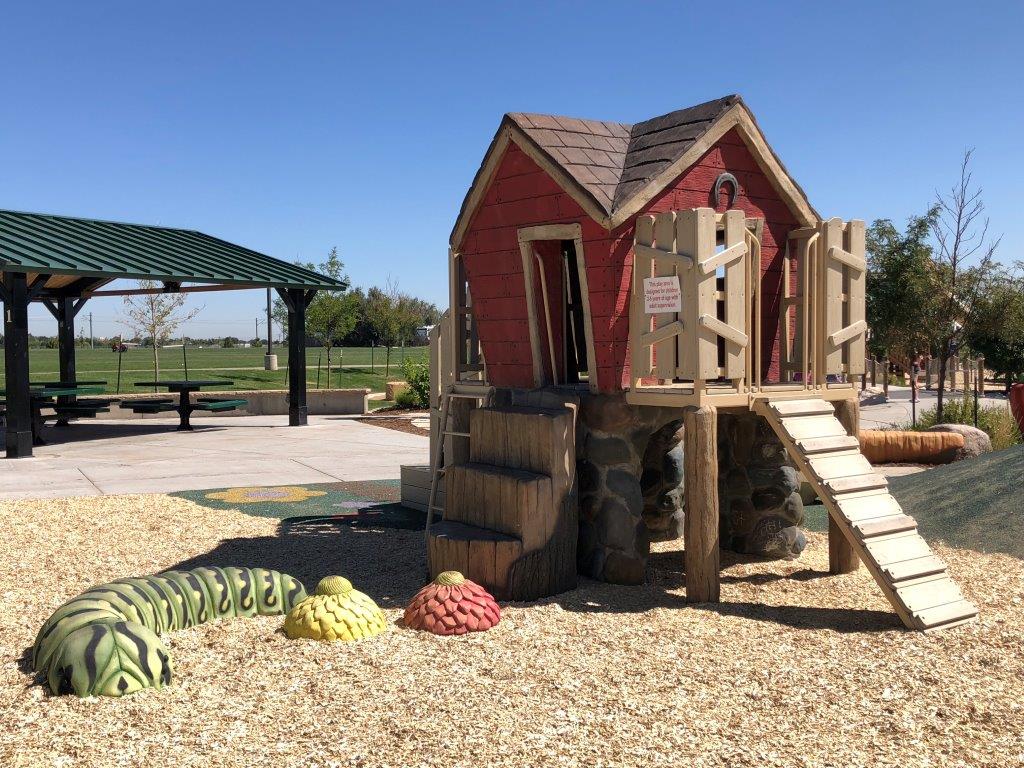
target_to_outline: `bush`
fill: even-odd
[[[1000,450],[1018,444],[1024,443],[1021,434],[1009,408],[995,408],[985,407],[979,401],[978,416],[978,427],[988,434],[992,442],[993,450]],[[952,398],[944,401],[943,416],[942,423],[974,426],[974,408],[973,399]],[[936,424],[936,409],[932,408],[918,415],[917,427],[905,426],[906,429],[926,430]]]
[[[414,407],[425,408],[430,406],[430,386],[429,365],[424,362],[418,362],[407,360],[402,364],[404,380],[408,383],[408,388],[396,396],[396,404],[406,407]]]

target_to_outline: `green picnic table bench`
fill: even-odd
[[[181,419],[177,430],[191,431],[190,414],[195,411],[218,412],[225,412],[249,405],[245,399],[208,397],[192,400],[191,395],[205,387],[218,386],[233,386],[233,382],[225,380],[181,380],[171,381],[137,382],[136,387],[161,387],[178,394],[177,402],[171,398],[149,399],[126,403],[122,405],[137,413],[157,413],[177,411]]]

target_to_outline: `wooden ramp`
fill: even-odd
[[[754,410],[766,418],[787,449],[790,457],[814,487],[832,519],[860,557],[905,625],[915,630],[933,630],[947,628],[973,619],[979,611],[962,594],[946,572],[946,566],[931,550],[927,542],[918,534],[916,522],[904,513],[896,500],[889,492],[886,478],[876,472],[861,453],[858,438],[849,435],[836,416],[832,404],[820,399],[776,400],[758,400]]]

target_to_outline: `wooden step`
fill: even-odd
[[[791,439],[798,440],[814,438],[837,437],[848,436],[844,427],[834,416],[824,415],[813,415],[811,416],[800,416],[783,418],[779,421],[785,431]]]
[[[907,515],[899,514],[863,521],[854,522],[851,526],[856,533],[863,539],[878,536],[903,532],[917,529],[917,524],[915,520]]]
[[[913,613],[915,619],[921,624],[921,628],[926,630],[943,628],[947,628],[975,618],[978,614],[978,608],[966,599]]]
[[[893,584],[900,582],[946,572],[946,565],[941,559],[934,555],[925,556],[891,564],[881,567],[882,574]]]
[[[836,503],[843,517],[852,523],[861,521],[901,514],[903,510],[895,499],[886,490],[868,495],[845,495],[837,498]]]
[[[864,546],[875,562],[882,566],[928,556],[933,554],[927,542],[915,532],[890,537],[870,539],[865,542]]]
[[[919,614],[926,610],[955,603],[963,602],[964,598],[961,592],[954,582],[945,574],[941,574],[922,581],[896,586],[896,593],[901,599],[903,603],[912,614]]]
[[[852,449],[859,449],[860,445],[858,438],[851,436],[845,435],[836,437],[816,438],[804,439],[796,441],[797,446],[804,454],[811,455],[821,453]]]
[[[428,542],[428,554],[432,578],[446,570],[457,570],[470,579],[484,586],[495,595],[505,595],[508,585],[508,575],[513,563],[523,555],[523,544],[519,539],[490,530],[443,519],[432,527]]]
[[[873,473],[873,469],[870,463],[858,452],[844,452],[840,453],[819,454],[809,458],[808,462],[815,475],[822,480],[827,480],[862,475],[868,475]]]
[[[809,415],[825,415],[834,416],[834,407],[830,403],[820,399],[809,399],[805,400],[787,400],[770,402],[770,408],[780,417],[787,417]]]
[[[833,495],[887,487],[888,483],[885,477],[876,473],[864,474],[837,478],[824,481],[823,483]]]

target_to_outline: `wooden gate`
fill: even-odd
[[[822,330],[822,342],[819,347],[819,371],[830,374],[862,375],[865,370],[865,352],[867,327],[865,313],[866,260],[865,255],[865,227],[863,221],[853,220],[845,224],[837,217],[822,222],[817,244],[821,267],[819,271],[818,294],[823,300],[819,302],[819,326]]]
[[[666,385],[685,380],[699,388],[704,381],[727,378],[740,390],[750,365],[751,284],[751,250],[744,212],[735,209],[719,215],[707,207],[638,218],[636,228],[630,323],[633,387],[640,387],[643,379],[655,378]]]

